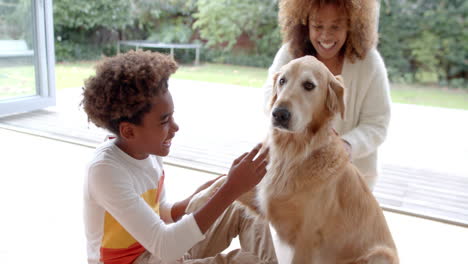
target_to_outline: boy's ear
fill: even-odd
[[[135,136],[134,125],[128,122],[121,122],[119,126],[119,128],[120,136],[127,140],[130,140],[134,138]]]

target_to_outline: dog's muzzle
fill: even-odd
[[[279,127],[283,128],[288,129],[289,125],[290,117],[291,119],[291,114],[287,108],[283,107],[277,107],[272,111],[273,124],[275,127]]]

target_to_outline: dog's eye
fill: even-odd
[[[305,82],[303,85],[304,89],[308,91],[309,91],[313,90],[316,86],[314,83],[310,82]]]
[[[279,81],[279,85],[283,85],[286,81],[285,78],[281,78]]]

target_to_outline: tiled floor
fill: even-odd
[[[82,181],[85,164],[92,152],[92,148],[56,141],[3,129],[0,129],[0,157],[1,163],[0,206],[1,210],[0,225],[0,263],[5,264],[42,263],[55,264],[81,264],[86,262],[86,252],[82,218]],[[402,264],[449,264],[468,263],[468,253],[465,248],[468,243],[468,229],[408,216],[384,212],[399,250]],[[170,199],[177,200],[189,194],[201,183],[214,176],[212,175],[182,168],[166,165],[168,193]],[[185,183],[174,188],[175,184],[181,182]]]

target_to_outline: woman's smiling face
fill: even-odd
[[[348,19],[345,13],[335,5],[327,4],[316,10],[313,15],[309,17],[309,36],[311,43],[317,52],[316,56],[320,61],[338,58],[341,50],[346,41],[348,29]]]

